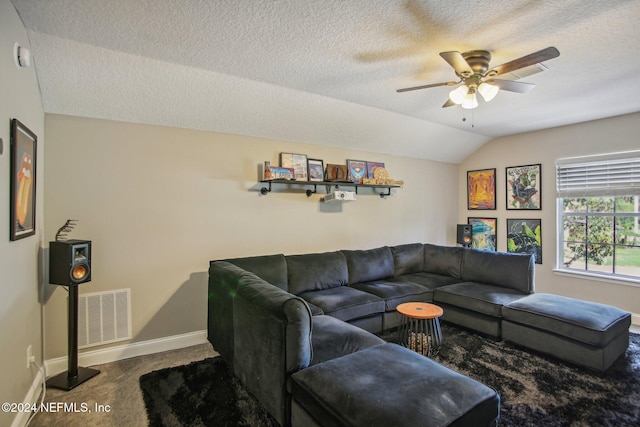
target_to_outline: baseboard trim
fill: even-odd
[[[27,393],[23,403],[31,405],[38,404],[40,395],[42,391],[43,373],[41,369],[37,369],[37,373],[34,379],[30,388]],[[32,414],[33,413],[29,412],[19,411],[12,422],[11,427],[24,427]],[[36,369],[34,365],[32,365],[32,369]]]
[[[83,352],[78,354],[78,364],[85,367],[100,364],[108,363],[129,358],[189,347],[195,345],[203,344],[207,342],[207,331],[203,330],[194,332],[138,342],[115,346],[102,349]],[[49,376],[55,375],[68,369],[68,359],[67,356],[51,359],[45,361],[46,371]]]
[[[634,313],[632,313],[631,316],[631,321],[632,325],[637,326],[635,327],[640,327],[640,314]]]

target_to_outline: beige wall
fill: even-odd
[[[454,244],[457,207],[457,165],[353,151],[315,145],[290,143],[265,139],[57,115],[47,115],[46,194],[46,240],[53,240],[56,231],[68,218],[80,220],[70,237],[93,240],[93,274],[91,284],[81,285],[80,294],[131,287],[134,342],[206,329],[206,287],[208,263],[212,259],[276,253],[289,254],[328,251],[345,248],[365,248],[412,242]],[[344,163],[346,159],[383,161],[394,178],[406,180],[405,188],[394,190],[391,197],[383,199],[362,189],[356,202],[322,204],[318,195],[307,198],[302,189],[295,193],[281,192],[261,196],[257,182],[259,165],[266,159],[276,165],[279,152],[297,152],[332,163]],[[66,328],[65,293],[50,286],[52,293],[46,305],[46,359],[66,355]]]
[[[13,60],[14,43],[18,42],[22,47],[29,47],[28,37],[21,21],[9,0],[0,0],[0,104],[0,137],[3,141],[0,157],[0,198],[1,202],[0,217],[0,344],[1,348],[0,355],[0,402],[23,402],[36,376],[37,371],[26,367],[26,348],[31,344],[37,361],[42,363],[41,338],[41,313],[38,301],[38,262],[43,214],[43,192],[44,116],[34,67],[18,69]],[[16,117],[38,136],[36,203],[36,235],[16,241],[9,240],[10,161],[10,120]],[[1,412],[0,425],[10,426],[16,414]]]
[[[552,271],[555,266],[556,252],[555,161],[560,158],[634,150],[639,149],[638,138],[640,131],[640,114],[633,114],[608,119],[496,139],[487,144],[459,165],[458,176],[458,221],[466,223],[467,216],[498,217],[498,250],[506,252],[506,218],[542,218],[542,230],[543,265],[536,265],[536,285],[537,291],[571,296],[618,306],[633,313],[640,313],[640,287],[559,275]],[[542,163],[542,211],[506,211],[505,206],[505,167],[531,164]],[[466,186],[466,172],[472,169],[497,168],[497,211],[467,211]]]

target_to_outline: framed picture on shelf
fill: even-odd
[[[36,196],[36,169],[37,139],[36,135],[17,119],[12,119],[11,124],[10,149],[10,240],[15,241],[35,234]]]
[[[541,226],[541,219],[507,219],[507,253],[518,253],[535,254],[535,264],[542,264]]]
[[[367,162],[359,160],[349,160],[348,158],[347,162],[348,176],[348,180],[355,183],[362,183],[363,179],[366,178],[367,170]]]
[[[541,164],[530,165],[507,167],[505,172],[506,198],[506,210],[541,210]]]
[[[333,181],[348,182],[348,175],[347,166],[344,164],[327,164],[326,171],[326,181]]]
[[[308,171],[307,156],[303,154],[287,153],[280,153],[280,167],[287,168],[293,168],[294,172],[294,179],[298,181],[308,181]]]
[[[467,190],[468,210],[496,210],[496,168],[486,169],[470,171],[467,172]]]
[[[309,181],[324,181],[324,169],[323,160],[317,159],[308,159],[308,171]]]
[[[377,167],[380,167],[385,168],[385,163],[379,162],[371,162],[367,161],[367,178],[372,179],[374,178],[374,172]]]
[[[491,251],[497,251],[497,218],[490,218],[468,217],[468,224],[472,226],[472,240],[471,247],[482,250]]]

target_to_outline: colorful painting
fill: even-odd
[[[541,164],[534,164],[532,165],[519,166],[506,168],[506,208],[509,210],[541,210]]]
[[[348,180],[352,182],[361,184],[366,176],[367,172],[366,161],[356,160],[349,160],[348,158],[347,162],[348,176]]]
[[[377,167],[385,168],[385,163],[379,162],[373,162],[367,161],[367,178],[373,179],[374,177],[374,172]]]
[[[37,136],[16,119],[12,119],[11,124],[11,185],[10,225],[10,240],[15,241],[35,234],[36,174],[36,156]]]
[[[496,210],[496,168],[492,169],[476,170],[467,172],[467,188],[468,210]]]
[[[486,218],[468,217],[468,224],[472,226],[472,240],[471,247],[477,249],[489,251],[497,251],[497,218]]]
[[[534,254],[536,264],[542,264],[541,226],[541,219],[507,219],[507,252],[512,253],[519,253]]]

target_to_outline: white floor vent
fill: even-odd
[[[131,320],[130,289],[83,294],[79,295],[78,302],[78,348],[85,348],[130,339],[131,335]]]

